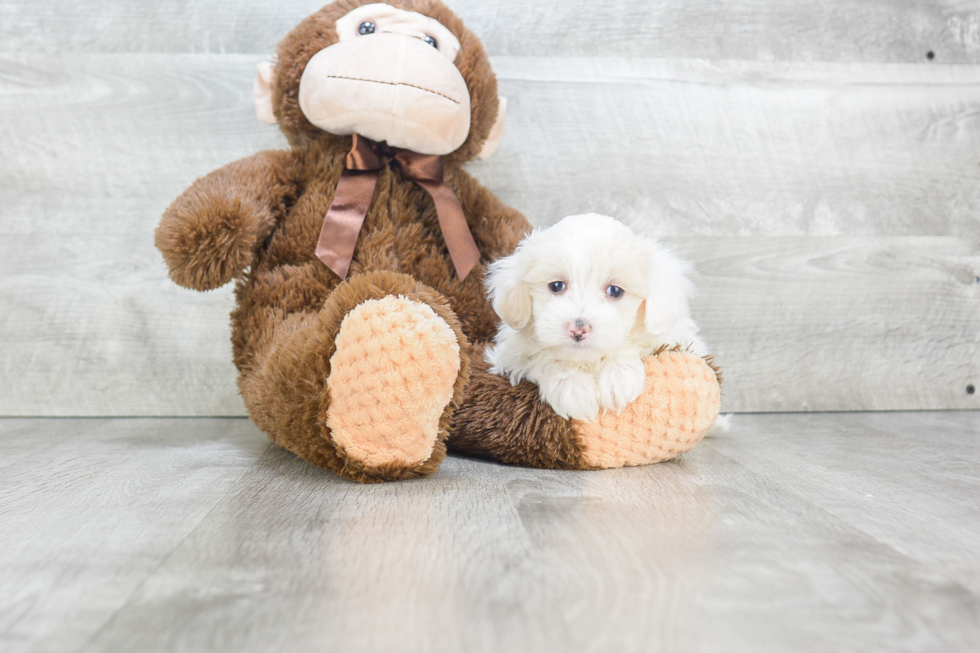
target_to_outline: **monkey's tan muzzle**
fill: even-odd
[[[420,39],[398,34],[381,33],[337,43],[318,52],[308,63],[301,78],[299,93],[300,108],[313,125],[330,133],[341,135],[360,134],[370,139],[423,154],[444,155],[453,152],[464,143],[469,133],[471,112],[468,88],[458,69],[446,56]]]

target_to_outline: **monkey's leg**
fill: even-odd
[[[709,361],[687,352],[665,351],[645,359],[646,381],[643,393],[620,413],[603,412],[595,423],[567,420],[556,415],[551,408],[540,400],[537,386],[525,381],[513,387],[507,379],[489,373],[480,351],[474,347],[473,372],[463,405],[457,413],[454,430],[448,442],[450,450],[493,459],[501,462],[534,467],[576,469],[599,469],[646,464],[668,460],[687,451],[700,441],[717,417],[720,404],[720,381]]]
[[[469,373],[468,345],[448,301],[434,290],[403,274],[377,272],[352,278],[334,289],[321,311],[287,318],[279,325],[253,370],[243,374],[240,385],[252,418],[275,442],[310,462],[359,482],[378,482],[432,474],[445,456],[445,441],[455,408],[460,404]]]

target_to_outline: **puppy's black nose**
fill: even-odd
[[[570,334],[576,342],[581,342],[591,330],[591,325],[586,321],[582,319],[578,319],[573,323],[568,323],[568,330]]]

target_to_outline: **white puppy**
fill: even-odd
[[[566,217],[552,227],[531,233],[512,255],[490,265],[486,284],[496,312],[502,320],[494,345],[486,354],[492,372],[508,377],[515,384],[526,378],[539,386],[541,398],[563,417],[585,420],[595,419],[600,408],[620,410],[641,394],[645,377],[642,359],[664,345],[687,347],[700,356],[708,352],[689,313],[691,266],[657,241],[638,235],[614,218],[595,214]]]

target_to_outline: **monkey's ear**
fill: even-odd
[[[253,87],[253,97],[256,113],[260,120],[268,124],[276,124],[277,120],[273,112],[272,99],[272,84],[274,73],[274,65],[270,62],[261,62],[257,68],[257,73]]]
[[[485,160],[491,157],[495,153],[498,148],[503,135],[507,106],[507,99],[504,97],[499,97],[499,105],[497,117],[487,139],[477,157],[480,160]]]

